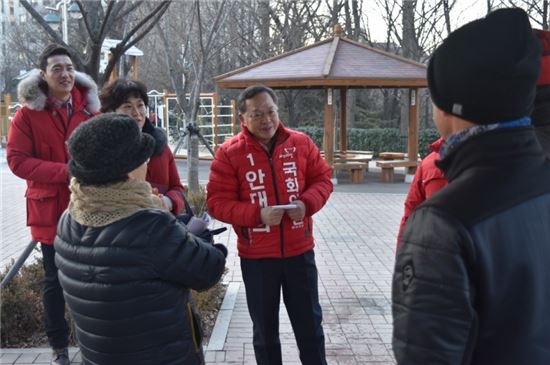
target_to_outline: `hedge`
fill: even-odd
[[[396,152],[406,152],[407,148],[407,136],[402,136],[398,128],[377,128],[367,129],[349,128],[347,132],[348,150],[358,150],[373,151],[375,155],[381,152],[387,151]],[[425,129],[420,131],[419,136],[419,152],[422,158],[426,156],[429,152],[429,144],[436,140],[439,136],[436,129]],[[318,147],[322,149],[322,144],[324,132],[322,127],[298,127],[296,130],[303,132],[312,138]]]

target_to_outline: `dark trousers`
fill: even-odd
[[[63,292],[58,279],[58,270],[55,264],[55,251],[52,245],[41,244],[44,271],[43,292],[44,322],[46,333],[51,347],[55,349],[64,348],[68,346],[68,337],[69,333],[68,326],[65,316],[65,301],[63,296]]]
[[[326,365],[325,353],[324,334],[322,326],[322,313],[318,297],[318,276],[313,250],[298,256],[279,259],[247,259],[241,258],[241,269],[246,291],[248,308],[253,324],[253,342],[256,360],[259,365],[282,365],[281,348],[279,334],[279,308],[281,288],[282,288],[283,298],[296,339],[302,364],[315,365]]]

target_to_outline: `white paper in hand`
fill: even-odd
[[[297,208],[297,205],[295,204],[287,204],[285,205],[276,205],[272,206],[272,208],[277,209],[293,209]]]

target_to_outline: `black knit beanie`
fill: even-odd
[[[136,122],[130,117],[124,114],[114,113],[108,113],[94,117],[78,126],[68,140],[68,149],[71,156],[68,167],[70,172],[79,182],[89,185],[100,185],[115,181],[123,180],[128,174],[146,161],[152,154],[155,143],[152,137],[141,132]]]
[[[527,14],[519,8],[498,9],[485,17],[471,22],[452,32],[434,52],[428,66],[428,85],[432,100],[439,109],[477,124],[487,124],[516,119],[531,115],[535,94],[535,86],[539,73],[541,48],[532,31]]]

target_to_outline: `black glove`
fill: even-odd
[[[187,224],[193,215],[194,214],[181,214],[177,216],[176,217],[177,221],[178,221],[184,224],[184,225],[188,225]]]
[[[199,234],[195,235],[198,237],[209,243],[214,244],[213,234],[211,233],[212,231],[208,229],[205,229],[204,231]]]
[[[221,251],[225,258],[227,258],[228,252],[228,250],[226,246],[220,243],[214,243],[213,246],[219,250]]]
[[[197,235],[197,236],[210,243],[214,244],[214,240],[213,236],[221,233],[227,230],[227,228],[226,227],[222,227],[214,230],[206,229],[201,233]]]

